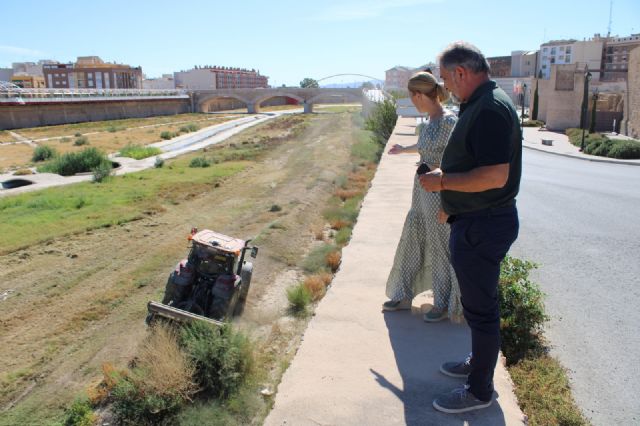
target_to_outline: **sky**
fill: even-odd
[[[302,0],[230,0],[110,0],[81,2],[76,0],[22,0],[2,3],[0,25],[0,67],[10,67],[12,62],[35,61],[43,58],[72,63],[79,56],[99,56],[105,61],[140,66],[148,77],[190,69],[195,65],[218,65],[256,69],[268,77],[271,86],[296,85],[306,76],[318,80],[337,74],[349,73],[362,74],[383,79],[385,70],[397,65],[416,67],[435,60],[439,52],[454,40],[465,40],[478,46],[486,56],[507,56],[514,50],[535,50],[545,41],[561,39],[588,39],[596,33],[606,35],[609,23],[610,2],[605,0],[577,1],[573,0],[497,1],[457,0],[327,0],[310,2]],[[640,0],[614,0],[610,34],[624,36],[640,32]],[[327,79],[323,83],[352,82],[359,78],[346,76]]]

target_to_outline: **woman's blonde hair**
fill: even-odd
[[[418,92],[426,95],[433,99],[436,99],[440,102],[445,102],[449,97],[449,95],[442,84],[438,83],[434,75],[429,72],[422,71],[415,74],[408,80],[408,90],[414,93]]]

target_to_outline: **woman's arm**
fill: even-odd
[[[390,154],[409,153],[418,153],[417,144],[407,146],[403,146],[398,144],[394,144],[388,153]]]

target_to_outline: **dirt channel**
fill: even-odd
[[[136,352],[137,346],[147,332],[144,323],[147,301],[160,299],[167,275],[188,250],[186,237],[191,227],[208,228],[242,238],[258,236],[259,256],[254,261],[254,277],[245,313],[239,321],[241,326],[266,340],[274,328],[287,327],[285,288],[300,280],[302,276],[298,265],[315,241],[314,234],[323,227],[322,208],[334,189],[335,178],[350,172],[349,156],[354,125],[350,113],[329,113],[303,117],[305,129],[300,136],[289,139],[272,149],[243,172],[228,179],[218,187],[186,197],[178,203],[167,203],[163,212],[120,226],[95,230],[58,239],[0,256],[0,424],[45,424],[60,414],[73,398],[101,375],[101,365],[106,362],[124,366]],[[239,143],[246,138],[281,134],[289,129],[273,120],[235,136],[226,143]],[[271,212],[273,205],[281,206],[281,211]]]

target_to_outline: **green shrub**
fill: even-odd
[[[544,123],[543,121],[535,120],[525,120],[523,124],[524,127],[540,127],[544,125]]]
[[[191,123],[186,126],[189,132],[194,132],[198,130],[199,130],[199,128],[196,124],[192,123]]]
[[[197,158],[193,158],[190,162],[189,167],[194,168],[199,168],[197,167],[204,168],[209,167],[211,162],[204,157],[195,157]]]
[[[165,162],[164,159],[159,156],[157,156],[154,163],[154,168],[161,168],[163,167]]]
[[[297,285],[288,289],[287,290],[287,298],[289,302],[289,308],[291,313],[296,316],[305,316],[308,312],[308,308],[312,300],[312,295],[310,291],[305,287],[303,283]]]
[[[98,417],[95,415],[88,399],[84,398],[79,398],[74,401],[70,407],[65,410],[65,417],[63,421],[63,426],[92,426]]]
[[[62,137],[60,141],[62,143],[66,143],[70,142],[71,139],[67,137]]]
[[[194,377],[203,391],[219,398],[227,398],[236,392],[249,376],[253,366],[253,350],[248,338],[241,333],[234,331],[230,324],[225,324],[220,327],[203,322],[195,321],[185,326],[180,332],[180,343],[195,366],[196,372]]]
[[[347,244],[351,237],[352,229],[352,228],[347,226],[342,228],[336,233],[335,239],[336,243],[340,245],[344,245]]]
[[[529,271],[537,266],[530,262],[507,256],[501,264],[500,281],[498,292],[501,316],[500,324],[502,341],[502,350],[509,364],[516,363],[531,351],[539,350],[543,344],[542,338],[543,326],[548,319],[544,311],[544,295],[537,285],[529,280]]]
[[[189,133],[189,129],[185,126],[181,126],[183,127],[180,127],[179,132],[182,133]]]
[[[640,159],[640,142],[633,140],[628,140],[612,139],[611,141],[613,144],[608,153],[608,156],[612,158],[625,159]]]
[[[87,137],[83,136],[79,137],[74,141],[74,146],[81,146],[89,144],[89,141]]]
[[[102,162],[92,169],[93,175],[93,181],[98,183],[102,182],[113,174],[113,166],[110,161],[106,161]]]
[[[56,173],[65,176],[70,176],[77,173],[90,172],[100,166],[104,163],[108,163],[110,168],[112,167],[111,163],[103,153],[94,147],[90,147],[78,152],[74,152],[66,153],[56,158],[48,164],[38,167],[38,171]]]
[[[159,148],[155,147],[148,146],[134,145],[129,144],[120,150],[119,153],[120,156],[132,158],[138,160],[157,155],[161,154],[162,152]]]
[[[162,133],[161,131],[160,137],[165,140],[167,140],[171,139],[176,136],[177,136],[175,133],[167,131],[163,131]]]
[[[307,256],[302,263],[302,267],[306,272],[310,273],[314,273],[327,270],[326,259],[328,254],[338,250],[337,246],[330,244],[323,244],[319,246],[314,248]]]
[[[107,126],[107,131],[113,133],[117,132],[119,129],[117,127],[113,126],[109,126],[108,128]]]
[[[140,381],[127,377],[120,377],[112,391],[113,404],[112,406],[113,412],[118,420],[125,425],[169,425],[172,418],[180,409],[184,401],[179,395],[160,395],[146,392]]]
[[[354,138],[357,142],[352,145],[351,150],[351,155],[356,158],[373,163],[377,163],[380,157],[384,147],[380,144],[376,142],[369,131],[359,130],[354,131]]]
[[[397,120],[396,105],[394,100],[385,99],[383,102],[377,103],[369,115],[365,120],[365,129],[372,131],[375,135],[378,142],[384,145],[391,135],[395,126]]]
[[[276,204],[275,204],[271,206],[269,210],[271,212],[278,212],[282,211],[282,207]]]
[[[32,157],[32,161],[35,162],[45,161],[49,159],[54,158],[57,154],[55,149],[47,145],[43,145],[35,147]]]
[[[82,135],[82,133],[78,132],[73,135],[76,137],[81,137]]]

